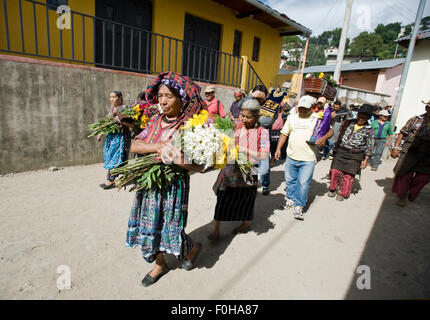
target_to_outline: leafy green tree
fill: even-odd
[[[422,18],[421,23],[421,30],[426,30],[430,28],[430,16],[425,16],[427,17]]]
[[[351,45],[350,50],[350,54],[353,55],[372,56],[376,56],[378,52],[383,45],[383,39],[381,35],[374,33],[362,32],[356,37]]]

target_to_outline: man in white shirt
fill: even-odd
[[[334,134],[332,128],[321,138],[316,141],[316,145],[306,143],[311,137],[316,123],[318,119],[318,114],[311,112],[317,101],[315,98],[307,95],[301,98],[298,104],[298,113],[288,118],[281,132],[275,155],[275,159],[279,160],[282,147],[289,136],[287,151],[287,157],[285,165],[285,178],[287,186],[286,193],[286,209],[294,207],[294,217],[299,220],[304,220],[303,211],[307,201],[310,183],[311,183],[316,160],[315,147],[323,147],[328,139]]]

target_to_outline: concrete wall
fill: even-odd
[[[375,91],[383,93],[390,95],[387,101],[389,105],[394,105],[397,93],[398,88],[400,83],[402,71],[403,71],[404,64],[400,64],[392,68],[380,70],[377,82]]]
[[[420,101],[424,100],[426,102],[430,100],[430,40],[423,40],[418,42],[417,42],[408,72],[403,94],[399,109],[397,120],[395,124],[398,130],[402,128],[407,121],[407,120],[416,115],[423,114],[425,111],[425,105]]]
[[[89,130],[88,125],[97,121],[108,113],[110,103],[108,97],[111,90],[118,89],[123,91],[125,104],[132,104],[138,93],[144,90],[153,77],[146,75],[52,62],[5,55],[0,55],[0,73],[5,76],[0,77],[0,95],[2,99],[2,115],[0,119],[0,140],[2,144],[0,151],[0,173],[19,172],[47,168],[51,166],[61,166],[82,165],[103,162],[102,152],[103,142],[97,143],[95,138],[88,139]],[[234,89],[222,86],[216,86],[217,97],[225,104],[227,111],[234,99],[233,95]],[[202,94],[207,84],[198,83],[202,86]]]
[[[384,94],[373,92],[355,88],[352,88],[344,86],[340,86],[338,89],[337,97],[342,103],[346,103],[348,105],[357,103],[360,104],[366,103],[373,104],[383,107],[387,106],[387,100],[389,96]]]

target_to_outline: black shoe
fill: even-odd
[[[331,197],[335,197],[336,195],[336,190],[333,191],[329,190],[328,196]]]
[[[262,195],[266,196],[269,195],[270,191],[269,192],[269,188],[263,188]]]
[[[103,183],[104,184],[100,184],[100,187],[106,190],[112,189],[116,187],[114,182],[112,185],[111,183],[111,185],[107,185]]]
[[[181,268],[187,271],[191,270],[194,266],[194,262],[196,259],[201,250],[202,247],[201,243],[195,243],[197,244],[199,248],[197,252],[194,257],[193,261],[188,260],[184,260],[183,264],[182,264]]]
[[[169,270],[167,266],[167,264],[163,269],[163,271],[155,277],[150,276],[150,275],[148,272],[145,276],[141,282],[142,286],[147,287],[151,286],[152,285],[157,282],[160,278],[166,274]]]

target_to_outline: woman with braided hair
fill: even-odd
[[[184,232],[187,223],[189,188],[189,171],[201,171],[202,167],[195,165],[185,164],[183,154],[178,151],[173,159],[173,166],[175,170],[182,171],[182,178],[177,179],[171,186],[160,189],[137,191],[135,197],[128,224],[126,244],[130,247],[140,246],[143,257],[149,263],[155,262],[155,267],[142,279],[142,285],[147,287],[153,284],[169,271],[164,258],[164,254],[172,254],[183,261],[182,268],[189,271],[193,266],[193,262],[200,248],[200,243],[193,244],[192,239]],[[163,156],[163,149],[185,122],[202,108],[203,102],[200,96],[200,87],[187,77],[171,72],[166,72],[159,75],[146,90],[146,101],[151,104],[159,103],[164,113],[152,117],[145,129],[136,137],[131,146],[131,151],[138,154],[159,153]]]

